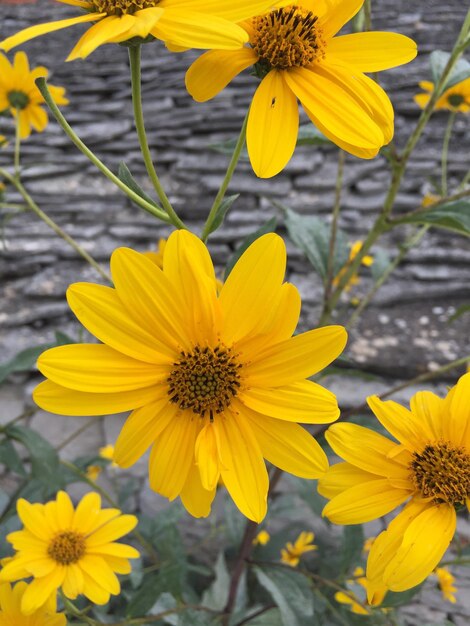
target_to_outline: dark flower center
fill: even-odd
[[[105,13],[108,15],[116,15],[120,16],[126,14],[132,14],[139,10],[156,7],[159,3],[160,0],[89,0],[93,9],[97,12],[101,13]]]
[[[13,90],[7,94],[8,100],[12,108],[19,109],[19,110],[23,109],[27,107],[30,101],[29,96],[25,93],[21,91]]]
[[[86,545],[84,536],[80,533],[73,531],[65,531],[55,535],[49,545],[46,553],[55,561],[63,565],[67,565],[78,562],[85,554]]]
[[[462,95],[458,94],[452,94],[447,97],[447,99],[448,103],[453,107],[457,108],[465,102],[465,98]]]

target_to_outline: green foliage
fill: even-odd
[[[297,146],[308,145],[320,146],[321,145],[333,145],[331,141],[320,131],[311,123],[307,123],[300,126],[298,131]]]
[[[349,526],[344,526],[341,541],[339,552],[341,556],[339,575],[346,574],[356,566],[360,561],[364,543],[364,534],[362,525],[353,525]]]
[[[158,204],[147,194],[135,180],[126,164],[124,162],[120,162],[118,172],[118,178],[128,187],[135,193],[144,200],[155,207],[160,208]]]
[[[430,64],[432,76],[432,82],[436,85],[439,81],[444,69],[446,66],[450,57],[450,53],[440,50],[435,50],[430,55]],[[460,58],[455,65],[444,86],[444,90],[446,90],[460,82],[470,77],[470,64],[465,58]]]
[[[432,207],[425,211],[420,211],[400,221],[403,223],[410,223],[427,224],[453,231],[466,236],[470,236],[470,200],[462,199]]]
[[[230,582],[230,576],[225,559],[224,553],[222,550],[218,556],[214,568],[215,578],[211,585],[207,588],[202,597],[202,604],[207,607],[215,610],[222,611],[225,606],[227,601]]]
[[[463,315],[470,312],[470,304],[465,304],[458,307],[458,308],[454,314],[450,317],[448,321],[451,323],[459,318]]]
[[[209,234],[217,230],[223,223],[226,215],[232,204],[236,201],[240,194],[235,194],[230,196],[226,196],[218,208],[215,217],[207,234]]]
[[[387,251],[383,248],[374,248],[373,256],[374,260],[370,267],[372,276],[375,282],[382,276],[389,267],[392,261]]]
[[[275,231],[277,223],[276,218],[272,218],[266,222],[259,228],[244,239],[241,244],[230,258],[227,263],[224,276],[224,281],[227,279],[235,264],[241,256],[254,241],[263,235]]]

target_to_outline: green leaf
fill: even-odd
[[[29,428],[13,425],[6,428],[5,434],[10,438],[20,442],[27,448],[31,458],[32,470],[32,474],[36,479],[49,488],[57,490],[63,487],[64,483],[58,455],[54,448],[40,435]]]
[[[230,258],[226,266],[224,277],[224,281],[226,281],[232,269],[241,256],[254,241],[263,235],[272,232],[274,232],[277,224],[276,218],[271,218],[259,228],[245,238],[240,246]]]
[[[223,550],[218,555],[214,568],[215,578],[211,585],[204,593],[202,597],[202,605],[221,612],[225,606],[227,600],[230,583],[230,575],[228,571]]]
[[[239,138],[232,138],[225,141],[212,144],[209,144],[208,148],[214,151],[228,156],[232,156],[236,145]],[[242,148],[239,159],[241,161],[249,161],[249,158],[247,150],[246,145]]]
[[[24,469],[21,459],[13,445],[9,439],[4,439],[0,444],[0,462],[13,472],[23,477],[27,475]]]
[[[272,567],[265,567],[255,566],[253,570],[259,582],[271,596],[274,602],[279,608],[284,626],[302,626],[304,618],[308,618],[313,616],[314,610],[313,595],[308,581],[303,575],[295,571],[291,571],[286,568]]]
[[[353,565],[357,565],[360,559],[363,550],[364,540],[364,534],[362,525],[349,525],[344,527],[342,537],[340,549],[341,560],[340,564],[341,572],[345,574],[350,570]]]
[[[126,608],[126,615],[130,618],[140,616],[145,616],[155,604],[163,591],[163,585],[159,578],[158,573],[149,573],[143,578],[143,583],[136,593],[133,595]]]
[[[332,145],[332,142],[319,130],[311,123],[307,123],[300,126],[298,131],[297,146],[306,145]]]
[[[454,314],[449,318],[448,322],[450,323],[454,321],[463,315],[470,312],[470,304],[465,304],[458,307],[458,308]]]
[[[2,514],[7,510],[8,506],[10,503],[10,497],[7,492],[2,489],[0,489],[0,515],[4,515]]]
[[[40,344],[40,345],[23,350],[16,355],[9,361],[4,364],[0,365],[0,384],[5,381],[10,374],[18,372],[28,372],[32,370],[38,358],[44,350],[51,348],[51,344]]]
[[[213,232],[219,228],[222,224],[225,218],[226,214],[240,194],[235,194],[230,196],[225,197],[220,205],[217,210],[214,220],[208,233],[209,234]]]
[[[127,166],[124,162],[120,162],[118,172],[118,178],[126,185],[135,193],[140,197],[150,204],[157,208],[161,208],[140,186],[135,180]]]
[[[408,604],[415,595],[419,593],[424,583],[422,583],[414,587],[403,592],[395,592],[389,591],[386,595],[382,603],[381,602],[381,607],[388,608],[402,606]]]
[[[377,248],[374,252],[373,256],[374,260],[370,267],[372,276],[375,282],[383,275],[383,273],[387,270],[391,263],[391,258],[387,251],[382,248]]]
[[[61,331],[55,331],[54,335],[56,340],[55,344],[56,346],[67,345],[77,343],[75,339],[71,337],[67,334]]]
[[[455,65],[444,86],[444,91],[464,80],[470,77],[470,64],[465,58],[460,58]],[[438,83],[445,67],[450,57],[450,53],[440,50],[436,50],[431,53],[430,58],[430,62],[432,77],[434,85]]]
[[[280,610],[276,608],[272,608],[261,614],[246,622],[250,626],[283,626],[282,616]],[[255,612],[252,609],[251,613]]]
[[[462,200],[454,201],[431,208],[425,211],[421,211],[403,220],[402,223],[409,223],[428,224],[450,230],[466,236],[470,236],[470,200]]]

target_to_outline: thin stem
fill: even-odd
[[[20,159],[21,147],[20,126],[20,122],[19,109],[16,109],[15,130],[15,135],[14,158],[14,167],[15,177],[20,181]]]
[[[9,210],[16,211],[18,212],[26,210],[28,208],[26,205],[11,203],[0,203],[0,209],[4,209]]]
[[[66,612],[71,614],[71,615],[80,619],[91,626],[97,626],[101,624],[100,622],[88,616],[83,612],[78,609],[64,594],[62,590],[60,590],[60,594],[63,605]]]
[[[161,208],[147,201],[131,189],[123,182],[88,148],[71,127],[66,120],[55,103],[50,93],[44,78],[37,78],[36,84],[52,114],[63,130],[78,149],[112,182],[120,189],[134,202],[139,206],[152,215],[165,222],[170,223],[168,216]]]
[[[417,245],[428,230],[430,226],[428,225],[424,225],[410,236],[400,247],[399,252],[391,263],[386,268],[382,274],[361,301],[345,325],[348,328],[352,327],[357,321],[363,310],[368,306],[375,295],[380,288],[386,281],[408,253],[410,249]]]
[[[364,31],[370,31],[372,27],[371,10],[371,0],[365,0],[363,7],[364,9]]]
[[[39,207],[34,201],[24,187],[21,182],[2,168],[0,168],[0,175],[7,179],[17,190],[21,195],[29,208],[42,220],[57,234],[62,238],[83,258],[108,282],[112,282],[109,276],[93,258],[88,252],[87,252],[71,237],[43,211]]]
[[[447,168],[449,144],[456,115],[456,111],[452,111],[449,115],[449,117],[444,136],[442,152],[441,163],[441,195],[446,196],[448,192]]]
[[[202,232],[201,238],[205,243],[210,233],[219,209],[224,199],[227,190],[239,160],[243,148],[245,144],[247,123],[248,117],[248,111],[245,117],[230,161],[225,175],[212,206]]]
[[[77,437],[82,433],[86,431],[89,427],[103,419],[103,415],[99,416],[95,416],[91,418],[84,424],[58,445],[55,449],[59,451],[66,447],[70,443]]]
[[[470,182],[470,168],[469,170],[462,180],[459,186],[458,185],[458,190],[463,189],[464,189],[466,185]]]
[[[440,198],[435,202],[425,207],[421,206],[414,210],[400,215],[400,217],[393,219],[389,217],[388,222],[389,226],[395,226],[401,224],[407,223],[409,219],[414,217],[422,213],[425,213],[431,209],[453,202],[460,199],[465,198],[470,196],[470,189],[466,189],[446,197]]]
[[[276,607],[276,605],[274,604],[270,604],[268,605],[263,607],[255,611],[242,620],[235,625],[238,626],[243,626],[253,620],[254,618],[259,616]]]
[[[0,426],[0,433],[2,433],[8,430],[8,428],[12,426],[16,423],[23,420],[28,418],[34,414],[36,410],[35,408],[32,408],[27,410],[18,416]]]
[[[168,216],[170,222],[177,228],[182,229],[186,228],[184,224],[178,216],[172,206],[166,194],[154,167],[149,147],[145,128],[142,104],[141,81],[141,45],[129,46],[129,56],[131,77],[132,97],[135,124],[143,158],[148,174],[162,205]]]
[[[145,624],[161,621],[167,616],[180,613],[185,611],[192,610],[214,614],[218,612],[213,609],[198,605],[183,605],[181,606],[166,610],[154,615],[150,615],[145,617],[131,618],[124,621],[114,622],[108,623],[107,626],[127,626]]]

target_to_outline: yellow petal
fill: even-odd
[[[79,40],[67,58],[67,62],[79,58],[85,58],[100,46],[121,35],[128,32],[134,25],[136,18],[132,15],[126,14],[121,16],[111,15],[103,19],[96,24],[89,28]]]
[[[200,474],[197,466],[194,465],[189,471],[187,479],[180,494],[181,500],[185,508],[192,516],[197,518],[206,517],[210,514],[212,502],[216,492],[215,488],[209,491],[205,489],[202,485]]]
[[[66,529],[70,528],[74,515],[74,508],[70,497],[67,493],[63,491],[59,491],[56,498],[57,504],[57,511],[58,521],[61,528]]]
[[[192,97],[198,102],[204,102],[216,96],[220,91],[226,87],[231,80],[243,70],[257,62],[258,58],[252,48],[244,47],[234,51],[211,50],[203,54],[191,65],[186,74],[185,79],[186,88]]]
[[[430,391],[420,391],[413,396],[410,401],[410,408],[415,420],[415,424],[422,434],[422,439],[438,440],[444,437],[443,426],[443,414],[445,405],[445,401]]]
[[[0,49],[3,50],[8,51],[12,48],[41,35],[69,27],[79,23],[94,21],[99,20],[107,15],[104,13],[90,13],[92,14],[83,15],[78,17],[36,25],[27,28],[0,42]]]
[[[107,563],[105,559],[96,555],[87,554],[80,560],[80,569],[94,579],[110,594],[116,595],[120,593],[120,584],[118,578]]]
[[[131,546],[115,542],[111,542],[100,545],[94,546],[89,546],[87,549],[87,553],[98,554],[107,556],[114,556],[120,558],[130,559],[137,558],[140,556],[139,552]]]
[[[335,395],[312,381],[301,381],[284,387],[274,388],[250,388],[239,393],[239,398],[245,405],[258,412],[278,419],[296,422],[314,424],[329,423],[335,421],[339,416],[339,410]]]
[[[81,500],[78,504],[70,527],[86,535],[94,526],[97,515],[99,513],[101,506],[101,497],[98,493],[92,492],[88,492]]]
[[[255,93],[250,109],[247,127],[247,147],[253,169],[258,177],[269,178],[280,172],[291,158],[295,148],[298,133],[299,117],[297,99],[284,79],[287,73],[272,69],[262,80]]]
[[[202,487],[208,491],[212,491],[216,488],[220,473],[220,463],[218,450],[217,432],[212,422],[208,422],[201,430],[197,438],[195,446],[195,457],[201,480]]]
[[[388,69],[407,63],[417,56],[417,44],[411,39],[401,34],[390,32],[380,32],[376,31],[350,34],[333,38],[328,44],[326,53],[329,62],[334,62],[344,63],[353,67],[360,72],[370,73]]]
[[[235,3],[224,0],[178,0],[177,5],[179,10],[193,10],[197,12],[220,17],[232,22],[240,22],[250,17],[256,16],[269,10],[279,3],[272,0],[239,0]],[[174,0],[162,0],[159,6],[171,8],[175,4]]]
[[[320,478],[318,484],[318,492],[323,496],[327,498],[331,498],[354,486],[359,485],[366,482],[370,482],[377,479],[376,475],[361,469],[349,463],[339,463],[330,467],[325,475]]]
[[[306,0],[306,6],[312,5],[313,13],[319,17],[319,24],[321,25],[322,33],[325,38],[333,37],[343,26],[353,18],[360,9],[363,4],[364,0]],[[302,0],[303,7],[305,0]]]
[[[80,594],[83,593],[84,580],[82,571],[78,565],[72,563],[67,566],[66,574],[62,585],[62,589],[66,597],[67,597],[73,600]]]
[[[160,18],[163,14],[163,9],[156,7],[150,7],[134,12],[133,17],[135,18],[129,29],[109,40],[111,43],[120,43],[134,37],[146,38]]]
[[[106,604],[110,600],[110,596],[109,592],[104,589],[96,580],[83,571],[82,573],[84,581],[83,592],[86,597],[93,603],[98,605],[102,605]]]
[[[21,498],[17,501],[17,509],[18,515],[26,528],[38,538],[46,541],[50,539],[50,531],[46,523],[44,516],[44,510],[42,506],[38,504],[32,504]]]
[[[21,603],[21,612],[26,615],[30,615],[47,602],[48,598],[54,591],[60,587],[65,577],[66,570],[65,566],[57,565],[55,569],[49,574],[39,579],[34,579],[28,586],[23,595]]]
[[[108,543],[120,538],[127,534],[135,528],[138,522],[137,516],[132,515],[120,515],[112,519],[89,535],[86,540],[87,546],[93,548],[102,544]]]
[[[457,445],[464,445],[470,452],[470,372],[461,377],[454,389],[451,399],[450,410],[451,419],[444,420],[444,427],[447,432],[448,440]]]
[[[422,436],[418,428],[416,428],[416,420],[408,409],[393,401],[383,401],[376,396],[369,396],[367,400],[368,405],[382,425],[401,443],[410,451],[414,451],[422,443]]]

